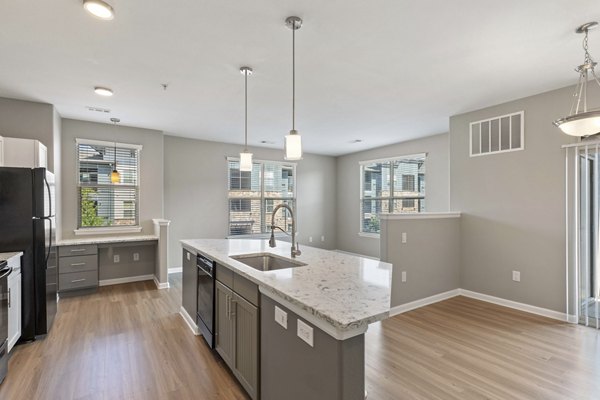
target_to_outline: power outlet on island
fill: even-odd
[[[285,329],[287,329],[287,313],[281,309],[279,307],[275,306],[275,321]]]
[[[305,342],[312,347],[314,347],[313,340],[313,328],[299,319],[297,321],[297,336]]]
[[[139,253],[133,253],[133,261],[139,261],[140,257]]]
[[[401,274],[401,279],[402,283],[406,283],[407,281],[407,273],[406,271],[402,271]]]
[[[117,254],[116,253],[113,257],[113,262],[115,263],[119,263],[120,261],[120,256]]]
[[[516,282],[520,282],[521,281],[520,272],[521,271],[512,271],[512,280]]]
[[[401,236],[401,240],[403,244],[407,243],[407,234],[406,232],[402,232]]]

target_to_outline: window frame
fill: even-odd
[[[232,219],[231,221],[230,199],[229,194],[232,190],[229,185],[230,173],[229,162],[240,162],[239,157],[226,157],[227,167],[226,166],[227,182],[227,238],[266,238],[270,233],[266,228],[267,223],[266,200],[274,200],[291,201],[296,224],[298,223],[298,219],[297,200],[298,196],[297,189],[297,163],[293,162],[279,161],[259,159],[253,159],[253,165],[260,164],[261,168],[260,177],[260,197],[242,197],[238,199],[260,200],[261,226],[261,233],[237,234],[232,234],[231,229]],[[272,164],[286,166],[291,166],[293,169],[293,198],[286,197],[280,198],[276,198],[265,196],[265,164]],[[279,231],[274,234],[277,236],[284,236],[284,233]],[[296,225],[296,233],[299,227]]]
[[[505,153],[525,150],[525,110],[518,111],[475,121],[469,123],[469,157],[477,157]],[[520,128],[520,147],[512,147],[512,118],[519,115],[520,119],[519,129]],[[505,118],[509,118],[509,148],[502,150],[501,134],[501,121]],[[492,122],[497,120],[499,124],[499,149],[492,151],[491,148],[491,128]],[[482,152],[482,136],[481,127],[483,123],[488,123],[489,128],[488,129],[489,143],[487,152]],[[479,153],[473,153],[473,144],[474,126],[480,125],[479,136]]]
[[[141,158],[143,146],[144,145],[91,139],[80,138],[76,138],[75,155],[76,160],[75,177],[75,185],[77,194],[77,228],[73,231],[77,235],[93,235],[111,233],[139,233],[142,229],[140,220],[141,208]],[[136,185],[127,184],[93,185],[82,185],[80,181],[80,165],[78,145],[96,145],[124,149],[134,150],[138,152],[137,161],[137,170]],[[116,186],[126,188],[135,188],[135,200],[137,204],[137,210],[134,212],[135,216],[135,225],[129,225],[88,226],[81,226],[81,210],[80,189],[83,187],[112,187]]]
[[[380,238],[380,232],[367,232],[363,231],[363,201],[368,200],[388,201],[388,211],[385,213],[390,213],[390,207],[393,207],[394,200],[418,199],[424,202],[426,198],[425,191],[423,196],[402,198],[394,195],[394,169],[393,164],[398,161],[422,157],[425,163],[427,162],[428,152],[418,153],[400,156],[361,161],[359,163],[359,212],[359,230],[358,235],[362,237],[376,238]],[[390,163],[390,183],[389,196],[383,197],[374,197],[364,198],[364,166],[377,163]],[[414,182],[415,189],[420,191],[421,175],[425,179],[426,174],[418,174]],[[402,173],[400,176],[400,184],[403,184]],[[417,211],[410,214],[421,213],[421,211]]]

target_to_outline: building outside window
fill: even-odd
[[[379,234],[380,230],[379,213],[413,213],[425,211],[425,170],[426,154],[413,155],[381,160],[360,162],[361,195],[360,202],[360,232],[368,234]]]
[[[229,225],[228,230],[230,236],[259,234],[270,233],[271,214],[276,206],[282,203],[287,203],[295,212],[296,198],[295,184],[296,164],[254,160],[252,171],[239,171],[239,160],[232,158],[227,160],[228,166],[228,195]],[[291,233],[291,217],[286,209],[282,209],[276,214],[275,224]]]
[[[111,175],[115,162],[115,143],[93,140],[77,139],[76,149],[77,155],[78,187],[78,229],[88,229],[112,227],[130,227],[139,225],[139,163],[141,146],[116,143],[116,167],[120,174],[120,183],[111,183]]]

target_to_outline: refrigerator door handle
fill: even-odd
[[[48,220],[50,225],[49,236],[49,241],[48,252],[45,259],[45,263],[44,265],[45,269],[49,269],[48,268],[47,266],[51,251],[52,247],[52,229],[53,231],[52,219],[50,218],[43,218],[47,220]]]
[[[55,216],[53,212],[52,203],[52,197],[50,189],[50,186],[45,176],[44,177],[44,182],[48,191],[48,197],[49,211],[49,215],[44,217],[45,218],[50,218]]]

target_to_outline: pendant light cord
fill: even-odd
[[[247,152],[247,143],[248,113],[248,102],[247,100],[248,96],[247,92],[248,90],[247,86],[248,70],[244,70],[245,82],[245,143],[244,152]]]
[[[292,99],[292,129],[295,134],[295,32],[297,28],[296,27],[295,22],[293,22],[292,29],[293,34],[292,37],[292,42],[293,46],[292,57],[293,62],[292,73],[293,80],[292,89],[293,98]]]

